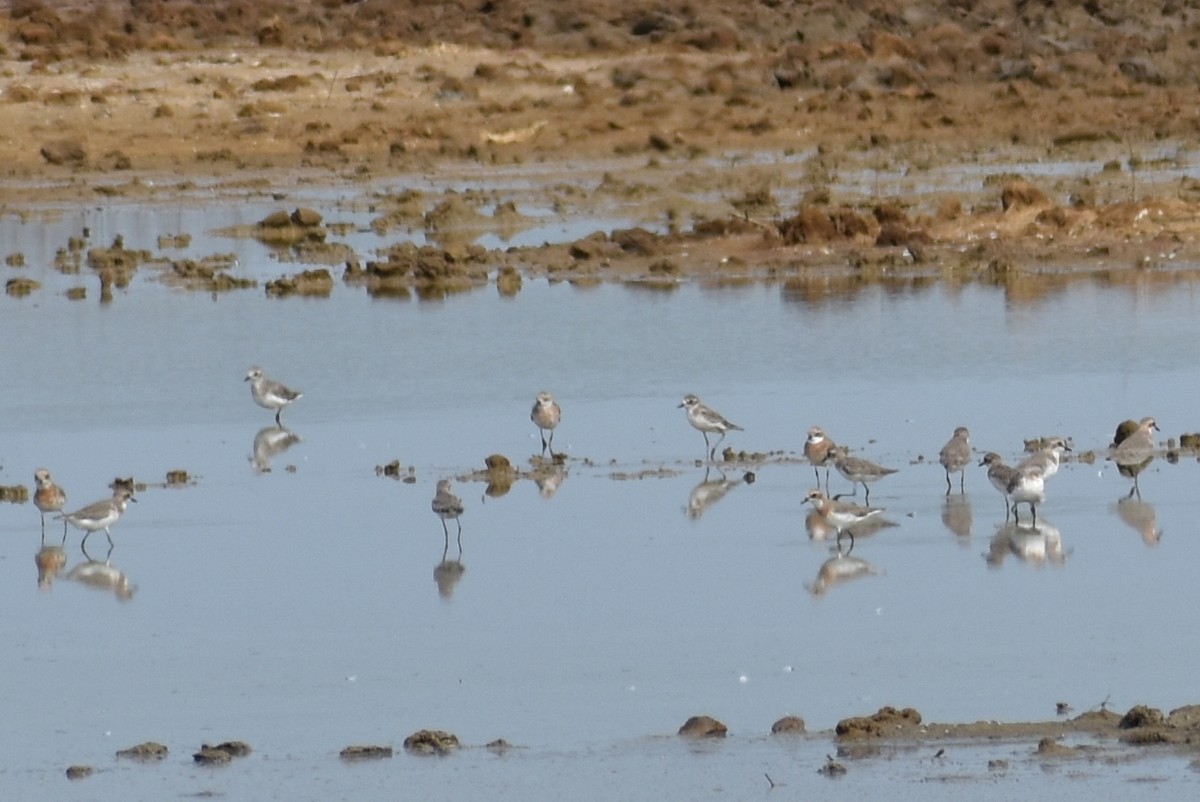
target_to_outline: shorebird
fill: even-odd
[[[554,456],[552,444],[555,429],[561,420],[561,408],[550,392],[542,391],[537,394],[530,416],[531,420],[539,430],[539,434],[541,438],[543,455],[549,449],[550,455]],[[546,430],[550,432],[548,441],[545,434]]]
[[[244,380],[251,382],[251,392],[254,402],[262,407],[275,411],[275,420],[277,425],[282,426],[280,416],[282,409],[293,402],[302,397],[302,393],[291,389],[276,381],[267,378],[260,367],[255,366],[249,369]]]
[[[742,431],[743,429],[700,401],[698,397],[692,394],[687,394],[678,406],[685,409],[689,423],[703,434],[709,459],[715,458],[715,452],[728,430]],[[709,449],[708,436],[709,432],[719,432],[721,436]]]
[[[103,529],[106,533],[110,547],[114,545],[108,527],[117,521],[125,510],[129,501],[138,501],[133,496],[133,491],[127,487],[119,486],[114,490],[112,498],[95,502],[74,512],[55,517],[87,531],[81,543],[81,549],[92,532]]]
[[[1045,482],[1057,472],[1063,451],[1071,450],[1063,438],[1051,438],[1044,447],[1017,465],[1007,487],[1007,491],[1012,500],[1012,509],[1015,519],[1019,522],[1017,507],[1021,502],[1029,505],[1034,525],[1037,524],[1036,505],[1045,502]]]
[[[448,546],[448,528],[446,524],[446,520],[455,520],[458,525],[458,545],[461,553],[461,523],[459,519],[464,510],[463,503],[460,498],[451,492],[451,482],[447,479],[442,479],[437,484],[435,496],[431,503],[431,509],[441,520]]]
[[[951,473],[960,472],[960,493],[964,492],[965,468],[972,459],[968,428],[960,426],[955,429],[952,437],[943,447],[939,453],[939,461],[946,473],[947,495],[952,492]]]
[[[807,492],[804,501],[811,504],[824,520],[837,531],[836,541],[839,545],[844,532],[850,536],[850,550],[854,549],[854,534],[850,528],[882,513],[884,509],[856,505],[830,498],[817,487]]]
[[[41,514],[42,535],[44,544],[45,514],[49,512],[61,513],[66,501],[66,493],[52,481],[49,469],[40,468],[35,471],[36,489],[34,495],[34,504]],[[67,525],[64,520],[64,530],[63,541],[65,542],[67,531]]]
[[[1138,474],[1153,461],[1153,453],[1156,446],[1154,432],[1160,430],[1153,417],[1146,417],[1130,428],[1131,421],[1123,422],[1118,428],[1108,459],[1115,462],[1121,475],[1130,477],[1135,481],[1128,497],[1136,495],[1140,498],[1140,489],[1138,483]]]
[[[825,488],[828,492],[829,465],[832,460],[831,451],[837,446],[820,426],[813,426],[808,430],[803,452],[805,456],[814,467],[814,473],[819,487],[820,484],[820,475],[817,467],[823,466],[826,468],[825,477]]]
[[[1057,473],[1063,452],[1071,451],[1069,444],[1062,437],[1054,437],[1045,440],[1043,447],[1033,453],[1028,457],[1020,462],[1016,467],[1017,471],[1033,466],[1038,466],[1042,468],[1045,478],[1048,479]]]
[[[866,491],[866,501],[869,505],[869,483],[896,472],[898,470],[880,466],[865,459],[848,456],[842,448],[836,446],[831,450],[834,466],[843,477],[854,484],[854,491],[849,495],[857,495],[857,485],[861,483]]]
[[[1001,493],[1004,500],[1006,511],[1006,522],[1010,516],[1011,512],[1009,500],[1008,486],[1016,471],[1016,467],[1006,465],[1002,457],[994,452],[987,452],[978,466],[987,466],[987,476],[991,484]]]

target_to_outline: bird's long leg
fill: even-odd
[[[444,518],[440,518],[443,525],[444,533],[444,537],[448,540],[448,528]]]
[[[965,470],[960,471],[960,494],[965,493]]]
[[[41,520],[42,540],[44,545],[45,524],[44,513],[43,511],[41,514]]]
[[[108,528],[109,527],[105,527],[106,536],[110,547],[110,553],[115,544],[111,538],[111,534]]]
[[[707,433],[702,430],[702,434],[706,445],[706,453],[710,455],[711,459],[711,452],[708,438]]]
[[[460,560],[462,554],[461,535],[462,531],[461,522],[460,520],[459,523],[457,537],[457,541]]]
[[[1036,528],[1036,507],[1034,503],[1030,501],[1030,508],[1032,516],[1032,522],[1034,527]]]
[[[277,426],[282,426],[281,421],[281,414],[282,408],[276,410],[275,418]]]
[[[947,487],[946,496],[950,495],[952,491],[952,485],[950,477],[950,473],[947,469],[946,474],[946,479]]]
[[[865,504],[869,505],[869,484],[862,482],[865,492]]]

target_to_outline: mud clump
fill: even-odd
[[[94,773],[94,767],[85,765],[72,765],[66,769],[65,773],[67,778],[72,781],[79,780],[89,777]]]
[[[844,740],[873,739],[901,735],[908,731],[915,731],[920,725],[922,718],[919,712],[911,708],[905,708],[900,711],[887,705],[871,716],[849,718],[839,721],[835,730],[837,737]]]
[[[328,232],[322,224],[322,216],[317,212],[309,208],[298,208],[291,213],[284,211],[277,211],[260,220],[253,229],[253,236],[264,244],[276,246],[291,246],[308,241],[324,242]]]
[[[63,140],[47,143],[41,147],[40,154],[47,164],[58,166],[81,167],[87,164],[88,158],[87,151],[80,142],[73,140]]]
[[[29,295],[41,287],[41,285],[38,281],[26,278],[13,278],[5,282],[5,293],[11,297],[24,297]]]
[[[369,745],[354,745],[343,748],[339,754],[340,759],[350,761],[389,758],[393,757],[393,748],[389,746]]]
[[[169,752],[168,747],[158,742],[149,741],[127,748],[116,751],[116,757],[144,761],[155,761],[165,759]]]
[[[403,748],[413,754],[426,755],[446,755],[458,749],[460,745],[457,736],[444,731],[422,729],[406,737],[403,743]]]
[[[489,497],[498,498],[508,493],[519,476],[509,459],[502,454],[492,454],[485,458],[485,477],[487,484],[485,492]]]
[[[188,484],[191,480],[191,478],[186,470],[182,469],[177,469],[166,472],[166,484],[169,486],[179,486]]]
[[[221,764],[230,762],[235,757],[243,757],[251,753],[252,749],[249,745],[241,741],[228,741],[212,746],[203,743],[200,750],[193,755],[194,762],[202,764]]]
[[[723,737],[727,736],[727,727],[721,722],[707,715],[691,716],[678,730],[678,735],[691,738],[702,738]]]
[[[779,719],[771,726],[771,734],[802,734],[806,732],[806,727],[803,719],[794,715],[788,715]]]
[[[29,501],[29,489],[23,485],[15,485],[13,486],[0,486],[0,502],[7,502],[17,504],[22,504]]]
[[[176,283],[188,288],[201,291],[222,292],[238,289],[248,289],[257,287],[257,280],[233,277],[226,269],[232,264],[232,258],[215,257],[199,261],[191,260],[177,260],[170,264],[171,273],[164,279],[170,283]]]
[[[326,269],[306,270],[292,276],[286,276],[267,282],[265,290],[267,297],[281,298],[296,295],[307,297],[329,297],[333,291],[334,282],[331,273]]]

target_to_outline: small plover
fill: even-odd
[[[939,461],[946,473],[947,495],[952,492],[951,473],[960,472],[960,493],[964,492],[965,472],[965,467],[970,463],[972,455],[968,429],[962,425],[955,429],[952,437],[943,447],[939,453]]]
[[[117,486],[111,498],[92,503],[74,512],[57,516],[70,524],[86,531],[81,548],[91,533],[103,529],[106,533],[110,546],[114,545],[108,527],[117,521],[125,510],[129,501],[138,501],[133,496],[133,491],[127,487]]]
[[[441,479],[437,484],[435,496],[431,503],[431,510],[441,519],[445,537],[448,544],[448,528],[446,524],[446,520],[455,520],[458,525],[459,548],[461,552],[461,533],[462,529],[460,517],[464,510],[463,503],[460,498],[451,492],[451,481],[447,479]]]
[[[33,499],[34,504],[41,514],[42,534],[44,539],[45,519],[45,513],[50,512],[61,513],[66,502],[66,493],[52,481],[49,470],[41,467],[35,471],[36,488]],[[64,542],[67,534],[67,525],[64,520]]]
[[[554,454],[552,444],[555,429],[561,420],[561,409],[551,393],[542,390],[537,395],[530,414],[531,420],[538,429],[542,444],[542,454],[548,450],[553,458]],[[549,439],[545,436],[547,431],[549,432]]]
[[[262,407],[275,411],[275,418],[276,424],[281,426],[280,416],[282,408],[302,397],[302,393],[291,389],[276,381],[267,378],[260,367],[255,366],[249,369],[244,380],[251,382],[251,392],[254,402]]]
[[[811,504],[824,520],[837,531],[836,543],[840,543],[843,533],[850,535],[850,548],[853,549],[854,535],[851,527],[882,513],[884,509],[856,505],[829,498],[822,490],[815,488],[807,492],[804,502]]]
[[[832,450],[837,446],[820,426],[813,426],[808,430],[803,452],[805,456],[813,466],[818,485],[820,484],[820,475],[818,469],[821,465],[825,467],[825,488],[828,492],[829,466],[832,461]]]
[[[714,459],[716,449],[719,445],[728,431],[733,430],[742,431],[743,429],[700,401],[699,397],[688,393],[677,407],[685,409],[689,423],[703,434],[709,459]],[[707,434],[720,432],[720,438],[710,446]]]
[[[832,454],[834,466],[845,479],[853,483],[854,489],[850,495],[857,495],[857,484],[862,484],[866,493],[866,501],[869,505],[869,483],[897,472],[898,470],[881,466],[862,458],[848,456],[841,447],[833,447]]]

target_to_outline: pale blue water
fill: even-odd
[[[0,274],[38,276],[47,286],[27,299],[0,298],[3,374],[0,397],[0,485],[31,484],[34,468],[48,466],[77,507],[105,496],[114,475],[160,484],[169,469],[186,469],[197,481],[184,489],[146,488],[115,528],[111,561],[137,588],[129,600],[65,579],[83,559],[75,530],[67,542],[68,564],[48,591],[37,589],[38,514],[30,503],[0,508],[0,673],[6,684],[0,782],[8,797],[157,799],[211,791],[233,798],[378,798],[403,788],[422,798],[747,798],[770,792],[764,772],[793,793],[856,797],[919,782],[922,795],[1007,797],[1085,794],[1121,778],[1181,796],[1191,785],[1186,758],[1161,753],[1129,764],[1044,769],[1017,746],[975,744],[934,765],[924,753],[853,762],[850,776],[834,783],[815,773],[834,746],[825,736],[783,742],[765,737],[774,719],[795,712],[817,730],[888,704],[917,707],[928,721],[1049,719],[1056,704],[1172,707],[1197,701],[1189,644],[1198,624],[1195,459],[1154,462],[1139,481],[1162,538],[1150,546],[1118,513],[1130,483],[1102,464],[1067,464],[1053,481],[1038,519],[1056,528],[1065,559],[1039,566],[1010,553],[996,567],[986,560],[1004,512],[981,467],[967,471],[969,535],[943,525],[944,479],[935,455],[957,424],[970,426],[974,447],[1017,458],[1023,437],[1064,433],[1081,449],[1104,447],[1120,419],[1155,414],[1167,437],[1200,428],[1193,406],[1200,302],[1194,284],[1128,290],[1080,280],[1040,304],[1013,304],[995,287],[870,287],[852,298],[805,305],[775,284],[716,290],[690,284],[670,293],[530,281],[510,300],[490,287],[435,303],[378,301],[340,284],[330,300],[266,300],[259,289],[216,297],[164,288],[145,269],[105,307],[92,280],[87,301],[71,302],[58,293],[75,282],[36,265]],[[853,553],[880,571],[810,594],[830,544],[808,539],[801,499],[814,480],[809,465],[778,461],[728,470],[731,480],[752,468],[757,481],[737,484],[698,517],[686,514],[693,488],[705,479],[702,439],[676,406],[691,391],[746,428],[725,440],[735,448],[798,454],[810,424],[900,472],[876,485],[870,498],[896,526],[860,539]],[[538,389],[554,391],[565,412],[554,444],[569,455],[566,479],[550,499],[525,480],[504,497],[483,499],[483,483],[456,481],[464,502],[462,575],[447,593],[434,580],[445,545],[429,503],[438,478],[462,476],[497,452],[524,466],[540,446],[528,410]],[[471,748],[501,737],[519,747],[500,757],[477,747],[450,758],[343,765],[335,754],[349,743],[393,744],[421,727],[449,729]],[[250,462],[256,433],[273,422],[241,381],[251,363],[306,393],[282,418],[301,439],[260,474]],[[190,755],[203,741],[248,740],[255,754],[222,770],[192,767]],[[716,715],[732,732],[724,744],[688,745],[671,735],[690,714]],[[150,768],[114,760],[113,752],[150,738],[169,744],[171,759]],[[9,250],[33,251],[20,234],[52,251],[61,243],[33,225],[15,229]],[[374,468],[395,458],[416,470],[412,485],[376,476]],[[73,762],[97,766],[98,775],[69,787],[61,772]],[[994,756],[1014,763],[998,778],[985,768]],[[159,233],[205,225],[169,217]],[[104,560],[103,532],[89,539],[90,554]],[[248,250],[246,271],[262,271],[262,253]]]

